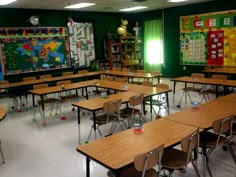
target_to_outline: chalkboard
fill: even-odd
[[[8,30],[4,36],[5,38],[1,40],[1,46],[2,60],[4,65],[3,69],[5,75],[9,74],[22,73],[36,71],[53,69],[71,67],[69,57],[67,40],[65,35],[57,34],[47,34],[51,31],[49,29],[46,34],[42,34],[42,31],[38,30],[34,30],[29,34],[25,34],[19,35],[19,33],[15,33],[11,32],[9,36],[9,30]],[[43,32],[46,32],[46,28],[44,28]],[[54,29],[51,33],[55,33]],[[0,35],[2,31],[0,28]],[[23,30],[17,30],[20,32]]]

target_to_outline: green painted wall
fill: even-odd
[[[0,8],[0,27],[26,27],[31,26],[28,20],[31,15],[38,15],[40,19],[40,26],[66,26],[68,17],[72,17],[75,22],[84,22],[86,21],[93,22],[94,26],[95,38],[95,43],[96,59],[104,59],[103,41],[108,31],[115,32],[120,23],[121,18],[129,20],[128,28],[128,32],[133,33],[133,29],[132,29],[135,25],[135,21],[138,20],[143,27],[143,22],[147,20],[162,18],[163,10],[158,10],[149,12],[141,13],[101,13],[89,12],[67,11],[43,10],[21,9],[6,9]],[[179,52],[179,20],[180,16],[190,15],[211,12],[230,10],[236,9],[236,5],[235,0],[217,0],[215,1],[191,5],[172,8],[164,9],[164,33],[165,41],[164,39],[165,65],[162,69],[164,76],[169,77],[175,77],[184,75],[188,75],[192,72],[197,72],[202,71],[203,67],[197,66],[186,66],[186,70],[183,70],[183,66],[180,65]],[[60,73],[61,71],[57,71]]]

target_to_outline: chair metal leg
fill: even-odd
[[[209,166],[208,162],[206,162],[206,167],[210,176],[211,177],[213,177],[212,173]]]
[[[88,137],[86,142],[89,142],[93,129],[93,126],[92,126]]]
[[[5,163],[5,161],[2,149],[1,144],[1,139],[0,142],[0,151],[2,159],[2,163]]]
[[[236,164],[236,156],[231,146],[232,145],[229,145],[229,149],[235,164]]]
[[[195,163],[193,161],[191,162],[194,169],[197,177],[200,177],[200,174]]]

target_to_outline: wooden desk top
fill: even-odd
[[[226,80],[226,81],[221,84],[225,86],[236,87],[236,80]]]
[[[225,80],[218,79],[208,78],[196,78],[188,76],[184,76],[182,77],[175,78],[170,80],[173,81],[182,82],[193,83],[206,84],[213,85],[221,85],[227,81]]]
[[[197,109],[189,109],[173,114],[169,115],[165,117],[166,119],[194,126],[204,129],[208,129],[208,128],[212,127],[212,125],[213,121],[226,117],[233,115],[236,115],[236,102],[216,101],[216,100],[202,105]]]
[[[190,126],[172,121],[167,121],[169,120],[162,119],[156,120],[145,124],[143,133],[138,135],[133,133],[133,129],[126,130],[105,138],[95,141],[90,142],[87,144],[81,145],[77,147],[77,151],[89,157],[98,161],[103,165],[109,168],[114,169],[119,169],[133,162],[134,158],[137,154],[142,152],[149,151],[157,147],[163,143],[165,144],[165,148],[171,146],[177,143],[183,138],[196,129],[195,127]]]
[[[114,71],[110,70],[108,71],[103,71],[104,74],[115,75],[117,75],[127,77],[142,78],[152,78],[161,76],[161,74],[157,74],[143,73],[135,73],[124,71]]]
[[[86,77],[91,76],[99,75],[103,73],[102,71],[98,71],[96,72],[92,72],[77,74],[70,75],[64,76],[60,76],[54,77],[43,79],[38,79],[30,81],[25,81],[12,83],[1,85],[0,84],[0,88],[4,89],[7,88],[17,87],[24,86],[39,84],[44,83],[54,82],[58,81],[67,80],[78,78]]]
[[[0,121],[4,119],[7,113],[5,109],[2,107],[0,107]]]
[[[129,98],[132,96],[138,95],[136,94],[138,93],[131,92],[127,91],[129,92],[122,92],[115,94],[109,95],[108,98],[104,98],[100,97],[88,100],[85,100],[74,103],[71,105],[78,107],[93,111],[96,110],[102,109],[103,107],[103,103],[109,101],[113,100],[122,99],[122,103],[128,102]]]
[[[141,94],[142,93],[144,93],[146,95],[154,95],[162,93],[166,93],[171,91],[171,89],[167,89],[152,87],[145,86],[141,85],[134,84],[130,84],[119,82],[111,81],[99,80],[95,80],[97,81],[93,81],[94,84],[95,82],[98,87],[108,88],[120,91],[129,91]],[[124,86],[128,86],[128,90],[124,88],[126,87]]]
[[[61,86],[56,86],[45,88],[33,90],[29,90],[28,92],[36,95],[44,95],[52,93],[55,93],[63,91],[76,89],[79,88],[86,87],[91,85],[91,81],[85,81],[81,82],[75,83],[64,85],[64,89],[61,88]]]
[[[221,101],[234,102],[236,103],[236,93],[232,93],[225,96],[219,97],[215,100]]]
[[[217,73],[232,74],[236,74],[236,67],[219,67],[221,68],[217,68],[205,70],[203,72],[213,73]]]

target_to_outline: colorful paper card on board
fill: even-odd
[[[204,22],[202,20],[198,19],[196,20],[194,20],[194,28],[202,28],[204,26]]]
[[[207,28],[211,28],[216,26],[216,19],[214,18],[208,18],[206,21],[206,26]]]

